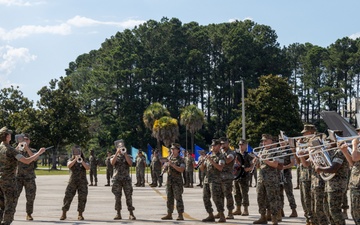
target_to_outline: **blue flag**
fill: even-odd
[[[131,152],[132,160],[134,163],[136,158],[138,151],[139,150],[133,147],[131,147]]]
[[[146,161],[150,161],[152,158],[152,151],[153,149],[151,145],[149,144],[147,144],[147,154],[148,158],[147,156],[148,160]],[[147,163],[148,165],[148,162]]]
[[[183,159],[185,150],[184,148],[180,146],[180,157],[182,157]]]
[[[252,153],[253,152],[253,148],[248,144],[247,151],[248,153]]]
[[[195,161],[198,161],[198,159],[200,155],[199,151],[201,150],[205,150],[195,144],[194,146],[195,156]]]

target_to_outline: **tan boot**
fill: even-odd
[[[31,220],[32,222],[33,218],[31,215],[31,214],[27,214],[26,219],[27,220]]]
[[[220,217],[220,213],[218,211],[218,213],[214,215],[215,220],[216,219],[219,219]]]
[[[292,209],[292,213],[288,216],[291,217],[298,217],[298,215],[296,209]]]
[[[272,217],[272,221],[271,219],[273,225],[278,225],[278,220],[276,215]],[[281,217],[281,213],[280,211],[280,215]],[[278,212],[278,214],[279,214],[279,213]]]
[[[177,219],[175,220],[184,220],[183,215],[183,213],[179,213]]]
[[[348,209],[343,209],[342,216],[344,217],[342,218],[346,220],[347,218],[348,220],[347,210]]]
[[[121,215],[120,210],[117,210],[117,213],[115,217],[114,216],[114,220],[121,220],[122,219]]]
[[[241,210],[241,206],[236,206],[236,209],[233,213],[233,215],[241,215],[242,214]]]
[[[214,213],[209,213],[208,217],[204,219],[202,219],[202,222],[215,222],[215,218],[213,214]]]
[[[234,219],[233,213],[232,210],[229,210],[228,214],[226,218],[227,219]]]
[[[244,206],[244,210],[242,214],[240,215],[243,216],[248,216],[249,214],[248,210],[248,206]]]
[[[266,213],[266,217],[267,221],[271,221],[272,220],[271,215],[270,209],[269,211],[267,208]]]
[[[277,222],[281,222],[282,220],[282,215],[281,210],[278,210],[278,213],[274,216],[277,218]]]
[[[130,212],[129,219],[130,220],[136,220],[136,218],[133,213],[133,211],[128,211]]]
[[[60,220],[65,220],[66,218],[66,211],[63,210],[62,215],[60,218]]]
[[[252,223],[254,224],[267,224],[267,219],[265,215],[266,214],[261,214],[261,217],[257,220]]]
[[[160,219],[165,220],[172,220],[173,218],[172,217],[172,213],[168,213],[168,214]]]
[[[218,221],[220,223],[225,223],[226,221],[226,220],[225,216],[223,212],[220,212],[219,215],[220,217]]]
[[[78,212],[78,220],[84,220],[84,218],[82,212]]]

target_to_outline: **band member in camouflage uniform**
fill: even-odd
[[[170,148],[171,150],[171,154],[166,165],[166,170],[168,175],[166,184],[167,202],[167,215],[161,218],[163,220],[172,220],[172,215],[174,208],[174,200],[176,200],[176,206],[178,214],[177,220],[184,220],[183,216],[184,210],[184,205],[182,197],[183,191],[183,181],[182,174],[185,169],[185,164],[184,159],[180,157],[180,144],[176,143],[173,143]]]
[[[284,155],[283,160],[283,169],[281,173],[282,179],[282,183],[280,186],[280,195],[282,203],[282,208],[281,212],[283,217],[284,215],[283,209],[284,203],[284,189],[292,212],[289,217],[297,217],[296,205],[295,198],[293,192],[292,175],[292,171],[291,173],[292,168],[295,164],[295,158],[292,154],[292,152],[288,146],[288,143],[285,142],[282,137],[279,137],[280,147],[281,151],[282,150],[281,154]]]
[[[236,204],[236,211],[233,212],[234,215],[238,215],[247,216],[249,215],[248,209],[249,203],[249,194],[248,196],[249,189],[249,185],[250,173],[254,168],[253,162],[253,158],[247,151],[248,144],[245,139],[244,141],[242,138],[239,142],[239,151],[236,155],[236,161],[239,165],[241,176],[236,180],[234,180],[234,191],[235,195],[234,196]],[[243,213],[241,210],[241,205],[243,205],[244,209]]]
[[[124,191],[126,202],[127,208],[129,212],[129,220],[137,220],[133,213],[135,209],[132,203],[132,199],[133,189],[130,175],[129,174],[129,169],[132,164],[132,158],[128,155],[126,151],[122,151],[125,145],[124,141],[120,140],[122,141],[117,146],[116,154],[111,157],[110,161],[114,168],[112,191],[115,197],[115,209],[117,213],[113,220],[118,220],[122,219],[121,214],[122,205],[121,203],[122,191]]]
[[[141,150],[139,148],[138,153],[135,159],[136,165],[136,177],[137,181],[135,185],[135,186],[140,187],[145,187],[145,173],[146,163],[146,159]]]
[[[335,176],[329,180],[325,181],[325,185],[326,199],[328,204],[328,208],[330,217],[330,224],[343,225],[345,224],[345,220],[343,217],[341,209],[343,194],[347,187],[348,172],[347,172],[349,165],[348,161],[347,161],[343,152],[349,148],[345,141],[341,141],[337,143],[339,148],[332,156],[332,164],[329,168],[321,167],[315,164],[315,171],[318,173],[324,172],[325,173],[335,173]]]
[[[94,150],[92,150],[91,149],[89,158],[90,170],[90,174],[89,172],[90,180],[90,185],[88,186],[97,186],[98,179],[97,176],[98,160],[94,154]],[[93,185],[93,181],[95,182]]]
[[[89,163],[85,162],[85,157],[81,151],[79,146],[74,146],[72,149],[72,157],[68,160],[67,166],[70,171],[70,175],[69,182],[66,188],[65,192],[65,196],[63,200],[62,215],[59,220],[66,220],[66,214],[70,207],[72,201],[77,191],[78,194],[78,209],[77,207],[78,215],[78,220],[84,220],[83,214],[87,200],[88,190],[87,184],[88,185],[86,174],[86,170],[90,169]]]
[[[22,163],[29,164],[35,160],[44,152],[45,152],[45,148],[41,148],[38,152],[29,157],[25,157],[17,150],[10,145],[12,131],[6,127],[0,128],[0,138],[1,142],[0,147],[0,204],[0,219],[2,225],[10,225],[14,219],[14,215],[16,208],[18,197],[15,175],[18,161]],[[20,148],[21,143],[19,143],[18,148]]]
[[[193,188],[193,174],[195,163],[195,161],[191,154],[190,155],[189,151],[186,151],[184,161],[185,159],[185,178],[186,176],[185,182],[185,186],[183,187],[188,187]]]
[[[154,180],[153,179],[152,184],[149,185],[152,187],[161,187],[162,185],[162,177],[160,176],[161,172],[161,168],[162,166],[159,155],[159,151],[157,150],[155,150],[152,157],[151,164],[150,163],[151,170],[153,174],[153,176],[152,176]]]
[[[268,160],[267,158],[273,157],[270,150],[274,146],[273,143],[272,136],[268,134],[263,134],[262,136],[263,148],[260,154],[260,168],[258,176],[257,191],[257,199],[259,210],[261,216],[259,220],[253,222],[253,224],[260,224],[267,223],[266,212],[266,206],[269,205],[269,209],[271,213],[272,224],[278,224],[277,214],[280,209],[279,194],[280,189],[279,184],[279,174],[277,170],[279,163],[275,160]]]
[[[108,151],[107,154],[107,156],[105,160],[106,170],[106,174],[107,184],[104,186],[110,186],[110,180],[112,179],[113,175],[113,167],[110,161],[112,155],[111,151]]]
[[[19,197],[22,191],[23,187],[25,188],[26,200],[26,214],[27,212],[26,220],[33,220],[32,214],[33,212],[35,196],[36,196],[36,184],[35,180],[36,176],[35,173],[36,163],[34,160],[31,164],[26,164],[19,162],[18,165],[16,176],[17,185],[18,189],[18,197]],[[24,134],[23,136],[26,143],[25,147],[24,148],[20,153],[25,157],[29,157],[33,155],[33,151],[37,151],[34,149],[30,148],[30,138],[29,134]]]
[[[220,151],[220,140],[216,139],[213,139],[211,144],[212,150],[210,155],[205,155],[205,161],[201,164],[200,169],[205,172],[204,182],[203,187],[203,199],[205,208],[209,216],[201,221],[206,222],[214,222],[215,220],[212,207],[211,200],[212,199],[215,205],[220,216],[219,222],[227,222],[224,213],[224,198],[222,190],[222,180],[221,176],[225,163],[225,159],[224,155]]]
[[[200,184],[196,185],[202,188],[203,186],[203,182],[205,174],[205,172],[201,170],[198,170],[199,183]],[[205,150],[199,150],[200,157],[199,155],[198,160],[198,162],[200,162],[204,160],[205,158],[205,154],[206,156]]]
[[[234,219],[233,213],[234,205],[234,200],[232,192],[233,186],[233,171],[235,160],[235,155],[234,151],[231,151],[229,147],[229,142],[227,138],[223,137],[220,140],[222,152],[224,154],[225,158],[225,163],[224,167],[222,171],[222,187],[224,195],[225,198],[227,203],[226,205],[228,210],[228,214],[226,218],[227,219]],[[216,214],[214,218],[220,218],[220,214]]]

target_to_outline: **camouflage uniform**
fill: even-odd
[[[232,187],[234,175],[233,177],[233,171],[235,160],[234,152],[229,149],[224,153],[224,156],[225,160],[228,156],[232,158],[233,160],[229,163],[225,163],[224,167],[221,173],[222,183],[222,189],[224,194],[225,200],[226,198],[227,205],[226,205],[229,212],[231,212],[234,208],[234,200],[232,192],[233,186]]]
[[[319,174],[314,171],[314,166],[312,163],[310,170],[311,168],[311,197],[312,201],[311,202],[311,209],[313,213],[312,218],[312,222],[319,225],[327,225],[328,223],[328,213],[325,211],[324,204],[326,204],[325,199],[325,181],[321,178]]]
[[[153,155],[152,160],[150,165],[153,176],[152,176],[154,180],[151,182],[155,185],[162,186],[162,177],[160,177],[162,164],[161,163],[159,156],[159,155],[157,156]]]
[[[98,181],[97,174],[98,159],[93,155],[90,155],[89,159],[90,169],[89,173],[90,177],[90,182],[92,186],[93,182],[94,180],[96,185]]]
[[[244,206],[249,206],[249,194],[248,196],[249,188],[249,184],[250,176],[251,176],[250,172],[245,172],[244,175],[237,180],[234,180],[234,197],[236,205],[239,206],[243,205]],[[247,152],[241,153],[241,152],[236,154],[236,156],[241,165],[240,165],[243,169],[252,167],[251,166],[251,161],[254,159]]]
[[[222,190],[222,180],[221,176],[222,172],[215,168],[209,161],[209,160],[204,161],[205,168],[206,166],[205,173],[203,191],[203,199],[204,205],[206,210],[209,214],[213,212],[213,210],[211,202],[211,197],[219,213],[223,213],[224,211],[224,198]],[[210,156],[214,162],[221,165],[225,164],[225,159],[224,155],[219,152],[215,155],[216,154],[211,154]]]
[[[119,212],[122,208],[121,201],[122,194],[122,190],[124,190],[128,211],[132,212],[132,211],[136,209],[133,207],[132,200],[133,189],[131,181],[131,178],[129,174],[129,169],[130,167],[126,160],[125,156],[123,154],[119,154],[117,157],[114,167],[114,174],[112,182],[113,182],[112,188],[112,192],[115,196],[115,210]]]
[[[176,207],[179,214],[184,212],[184,205],[182,197],[183,191],[183,182],[182,173],[177,171],[176,169],[168,165],[167,170],[167,175],[168,173],[166,185],[167,201],[167,211],[169,214],[173,213],[174,207],[174,198],[176,201]],[[179,167],[185,168],[185,164],[184,159],[179,156],[175,157],[177,158],[171,157],[173,158],[170,158],[171,163],[172,163]]]
[[[7,225],[11,224],[14,219],[14,214],[16,210],[17,202],[18,198],[17,187],[16,183],[15,176],[17,165],[17,160],[24,157],[17,150],[8,144],[2,142],[0,145],[0,202],[1,220],[1,224]]]
[[[311,168],[308,168],[300,164],[300,174],[299,178],[300,186],[300,196],[305,218],[306,218],[306,222],[308,223],[312,221],[313,213],[311,207]]]
[[[78,207],[77,211],[80,213],[84,212],[86,203],[87,202],[88,188],[88,183],[86,175],[86,170],[82,164],[76,162],[70,169],[69,167],[70,173],[70,175],[69,182],[66,188],[65,192],[65,196],[63,200],[63,205],[62,210],[65,211],[65,212],[69,210],[72,201],[77,191],[78,195]],[[72,159],[68,160],[72,162]]]
[[[137,183],[135,183],[139,186],[144,186],[145,184],[145,174],[146,160],[145,156],[141,154],[142,155],[137,155],[135,159],[136,163],[136,175]]]
[[[113,176],[113,167],[110,161],[110,158],[112,157],[107,157],[105,161],[106,169],[106,174],[107,184],[110,185],[110,180]]]
[[[29,164],[26,164],[19,162],[18,163],[16,178],[18,191],[18,197],[19,197],[22,191],[23,187],[25,188],[26,200],[26,213],[31,215],[33,212],[34,202],[36,195],[36,184],[35,180],[36,176],[35,174],[36,162],[34,161]],[[24,150],[25,151],[21,151],[21,154],[25,157],[29,157],[29,154]],[[34,149],[30,149],[32,152],[37,151]]]
[[[193,187],[193,179],[194,163],[194,159],[189,153],[185,158],[185,178],[186,176],[185,185],[187,187]]]
[[[282,204],[282,209],[284,205],[284,189],[291,209],[296,209],[297,205],[296,206],[295,198],[293,192],[292,175],[291,168],[287,169],[284,169],[281,173],[282,179],[280,187],[280,196]],[[285,150],[282,154],[286,154],[287,155],[283,157],[283,161],[284,165],[289,165],[294,158],[294,156],[293,155],[289,155],[293,152],[289,149],[288,148],[286,152]]]
[[[272,216],[276,217],[279,209],[280,209],[280,202],[279,192],[280,188],[279,183],[279,173],[277,169],[272,167],[268,165],[262,160],[258,163],[260,163],[260,168],[258,176],[257,187],[257,200],[259,208],[259,212],[261,215],[265,215],[267,206],[267,204]],[[267,155],[268,158],[273,156],[267,149],[263,150],[263,154]]]
[[[351,214],[354,221],[356,225],[360,225],[360,161],[356,161],[353,165],[351,172],[350,180],[349,185],[350,192],[351,206]]]
[[[205,171],[201,171],[199,168],[198,172],[199,170],[198,174],[199,180],[199,185],[196,185],[202,187],[204,178],[205,176]],[[200,155],[198,159],[198,163],[202,161],[203,159],[204,161],[205,155]]]
[[[345,220],[342,214],[341,207],[344,193],[347,187],[348,171],[349,164],[341,150],[337,150],[332,157],[332,164],[337,163],[342,165],[338,170],[333,178],[325,182],[325,186],[326,198],[327,199],[330,218],[330,223],[333,224],[340,225],[345,224]]]

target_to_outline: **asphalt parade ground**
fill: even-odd
[[[14,225],[28,225],[32,224],[41,225],[66,224],[77,224],[81,225],[90,224],[98,225],[113,224],[159,224],[163,225],[168,224],[207,224],[200,221],[207,216],[202,199],[202,189],[194,184],[194,188],[184,188],[183,199],[185,208],[184,221],[177,221],[177,212],[175,208],[173,216],[174,220],[167,221],[161,220],[162,216],[166,215],[167,211],[166,206],[166,196],[165,187],[150,187],[147,182],[146,187],[134,187],[133,198],[133,204],[135,208],[134,214],[137,219],[132,221],[128,219],[129,214],[126,206],[124,194],[122,197],[122,220],[113,220],[116,213],[114,207],[115,200],[110,187],[104,186],[106,183],[106,179],[105,175],[98,175],[98,186],[93,186],[89,187],[89,192],[84,216],[85,220],[81,221],[77,221],[77,195],[75,196],[67,215],[67,220],[59,221],[62,211],[62,203],[69,175],[43,175],[37,177],[37,192],[34,209],[33,217],[34,221],[25,221],[26,213],[25,208],[26,202],[24,189],[19,199],[15,215]],[[226,224],[251,224],[259,218],[256,196],[256,188],[251,187],[249,193],[250,203],[249,210],[250,216],[237,216],[232,220],[227,220]],[[304,214],[301,206],[299,190],[294,190],[297,205],[297,209],[299,217],[295,218],[289,218],[291,211],[286,197],[284,210],[285,216],[280,224],[288,225],[305,224]],[[350,212],[348,210],[349,220],[346,220],[346,224],[354,224],[351,218]],[[133,183],[137,182],[134,173],[132,176]],[[292,177],[296,177],[294,169]],[[166,181],[166,176],[164,173],[164,181]],[[150,176],[148,176],[149,182],[151,182]],[[224,214],[227,215],[227,209]]]

